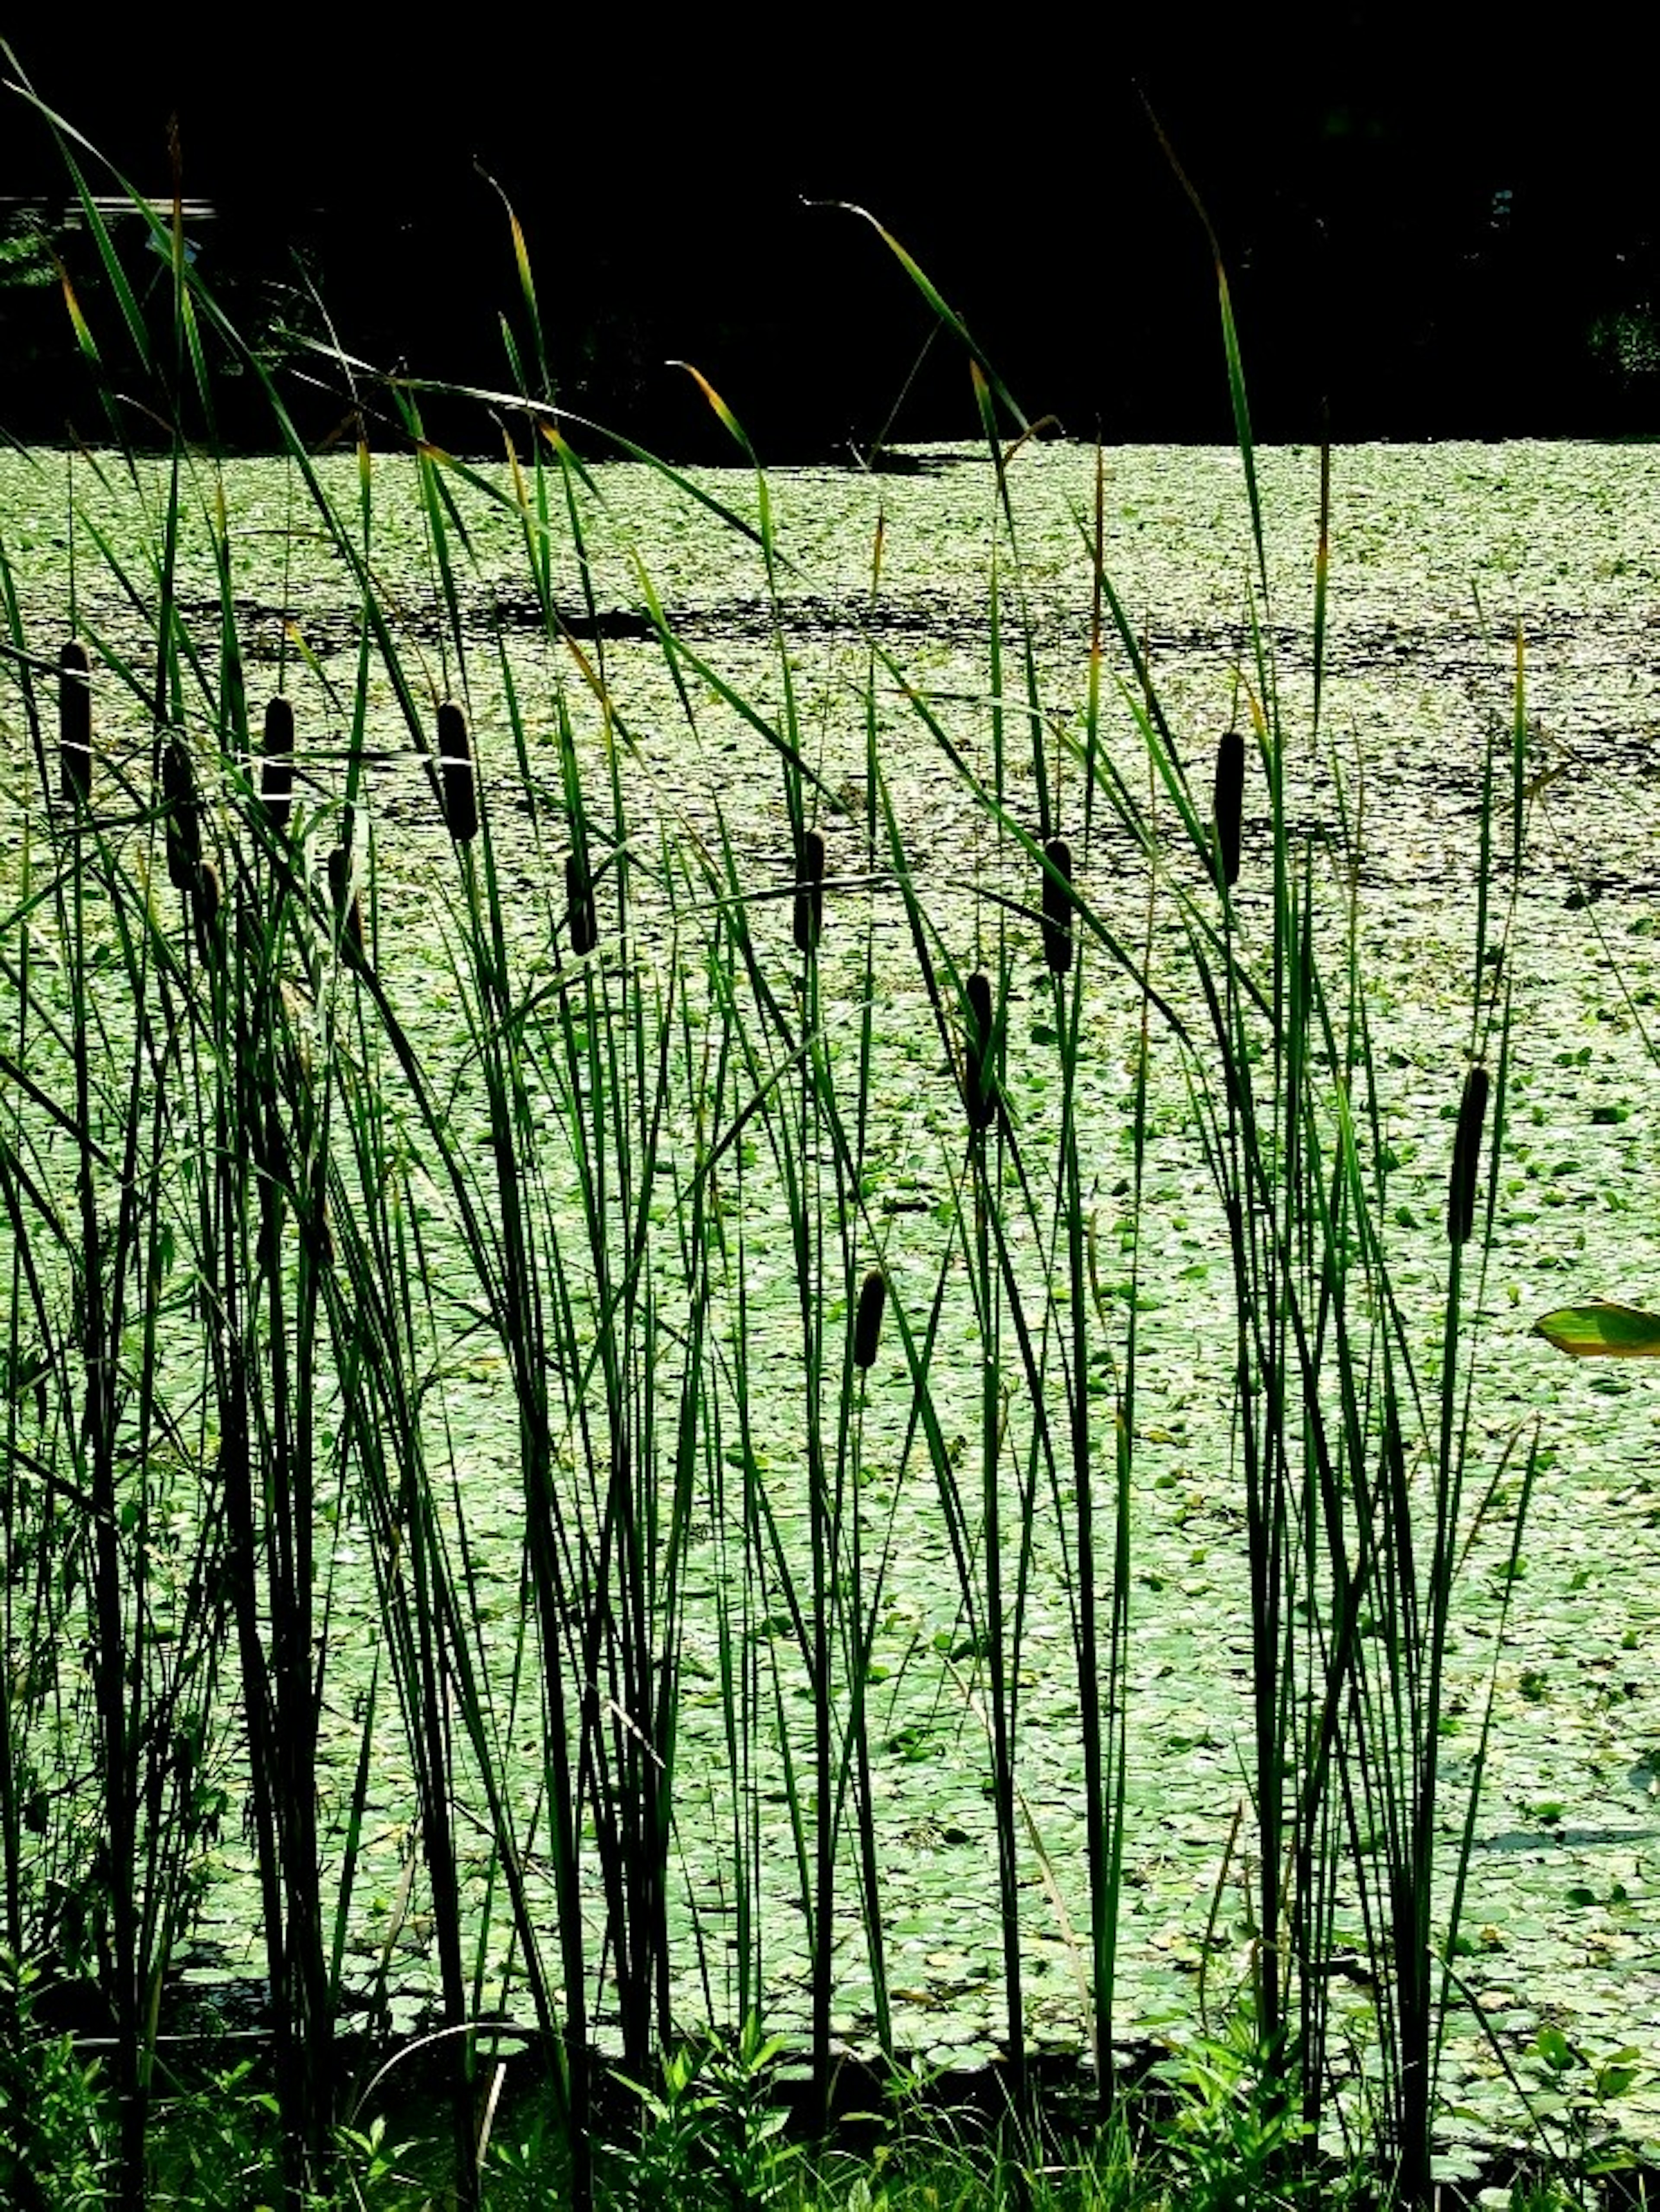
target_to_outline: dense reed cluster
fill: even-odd
[[[763,675],[726,675],[660,604],[640,549],[640,604],[688,734],[718,711],[775,775],[769,859],[732,825],[740,801],[719,787],[691,807],[648,775],[648,734],[595,620],[589,538],[605,489],[554,404],[527,262],[502,466],[461,462],[428,441],[407,383],[350,393],[361,435],[355,505],[181,249],[178,213],[134,203],[172,273],[159,307],[143,302],[66,137],[107,296],[75,304],[109,448],[81,460],[68,497],[85,564],[130,610],[125,628],[42,613],[0,534],[5,769],[25,833],[1,884],[5,1267],[3,1942],[93,2007],[108,2057],[113,2202],[137,2206],[152,2116],[176,2093],[161,2023],[214,1880],[240,1876],[265,1985],[288,2199],[329,2182],[362,2030],[389,2035],[403,1950],[419,1932],[428,2049],[446,2059],[459,2197],[483,2189],[504,2053],[528,2043],[546,2069],[568,2164],[563,2186],[587,2203],[601,2107],[598,2068],[650,2099],[696,2007],[734,2033],[801,1999],[796,2050],[821,2132],[843,2045],[903,2056],[899,1937],[886,1910],[906,1770],[950,1722],[984,1789],[982,1853],[993,2043],[1012,2126],[1037,2128],[1033,1941],[1057,1923],[1074,1969],[1083,2053],[1104,2111],[1116,2084],[1148,1119],[1163,1076],[1183,1102],[1231,1287],[1231,1455],[1243,1509],[1247,1791],[1229,1887],[1250,1926],[1238,2001],[1252,2096],[1286,2172],[1336,2126],[1355,2130],[1379,2182],[1427,2203],[1443,2031],[1481,1761],[1450,1799],[1438,1765],[1454,1606],[1480,1514],[1465,1498],[1470,1454],[1468,1255],[1482,1246],[1504,1132],[1508,1000],[1490,988],[1489,825],[1523,809],[1517,746],[1488,759],[1465,1085],[1450,1156],[1438,1357],[1395,1296],[1381,1207],[1383,1101],[1371,1060],[1353,906],[1292,827],[1257,479],[1225,288],[1227,356],[1254,544],[1248,729],[1216,743],[1209,813],[1195,787],[1208,744],[1177,736],[1085,509],[1077,521],[1093,601],[1086,709],[1053,713],[1022,630],[1017,459],[1030,426],[927,279],[904,263],[973,370],[992,503],[982,691],[965,714],[912,682],[877,624],[860,645],[865,745],[852,799],[817,768],[781,620]],[[248,696],[273,647],[240,588],[237,517],[211,447],[212,382],[224,369],[265,381],[297,515],[285,526],[344,581],[357,611],[349,647],[322,667],[286,601],[267,703]],[[914,844],[891,769],[895,717],[970,803],[976,880],[942,884]],[[377,562],[377,478],[412,474],[435,612],[403,623]],[[665,468],[780,602],[789,572],[757,466],[743,495]],[[526,652],[469,609],[478,515],[509,524],[534,613]],[[939,1201],[913,1236],[894,1158],[920,1127],[933,1149]],[[1027,1717],[1039,1644],[1070,1685],[1036,1732]],[[104,532],[105,491],[143,491],[142,544]],[[1058,1831],[1033,1808],[1038,1762],[1076,1778]],[[388,759],[419,762],[424,814],[386,805]],[[1532,1462],[1487,1540],[1514,1560]],[[887,1000],[922,995],[915,1051],[901,1054]],[[913,1630],[918,1518],[938,1540]],[[144,442],[160,419],[173,439],[159,464]]]

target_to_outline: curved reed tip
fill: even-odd
[[[167,862],[169,881],[175,889],[187,893],[195,887],[202,864],[198,807],[188,753],[176,738],[163,748],[161,764]]]
[[[1063,975],[1069,972],[1073,961],[1072,909],[1073,860],[1070,845],[1058,836],[1049,841],[1043,851],[1049,867],[1045,870],[1043,886],[1043,945],[1046,963],[1053,974]]]
[[[965,1105],[971,1127],[978,1132],[989,1125],[996,1110],[993,1067],[994,1019],[991,985],[984,972],[976,970],[968,976],[965,989],[971,1019],[964,1045],[964,1091]]]
[[[476,785],[466,722],[462,710],[454,702],[445,702],[437,712],[440,793],[446,825],[454,842],[466,843],[477,836],[479,822]]]
[[[60,650],[58,703],[61,793],[65,800],[83,805],[89,800],[91,789],[91,696],[88,658],[85,648],[76,639],[67,641]]]
[[[877,1357],[886,1296],[885,1277],[880,1269],[873,1268],[865,1277],[857,1306],[854,1344],[854,1364],[862,1370],[869,1370]]]
[[[1244,740],[1242,732],[1231,729],[1219,742],[1216,763],[1213,805],[1214,838],[1213,865],[1219,882],[1230,888],[1237,882],[1240,870],[1243,799],[1245,768]]]
[[[292,704],[284,696],[274,696],[266,706],[264,720],[261,798],[272,829],[280,832],[287,827],[292,802],[295,720]]]
[[[822,931],[824,906],[823,888],[826,851],[824,836],[814,829],[804,832],[798,860],[797,886],[794,903],[794,939],[797,949],[805,955],[816,948]]]
[[[566,860],[567,916],[571,950],[575,956],[582,957],[593,951],[597,942],[597,918],[592,888],[579,851],[572,850]]]
[[[1473,1233],[1482,1139],[1490,1085],[1488,1071],[1479,1062],[1468,1071],[1461,1099],[1449,1188],[1446,1235],[1453,1247],[1463,1247]]]

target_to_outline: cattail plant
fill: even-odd
[[[1477,1062],[1467,1073],[1460,1105],[1450,1180],[1446,1227],[1449,1242],[1459,1249],[1467,1243],[1472,1235],[1481,1146],[1489,1091],[1489,1076],[1486,1065]]]
[[[976,970],[967,978],[966,989],[970,1019],[964,1042],[963,1081],[965,1107],[972,1130],[982,1132],[992,1122],[995,1110],[994,1073],[993,1068],[994,1015],[990,983],[984,971]]]
[[[1059,836],[1049,840],[1044,849],[1049,868],[1044,873],[1043,887],[1043,947],[1046,963],[1050,972],[1060,977],[1070,972],[1073,950],[1071,918],[1073,904],[1072,891],[1073,860],[1069,843]]]
[[[456,844],[469,843],[478,833],[478,813],[475,775],[465,718],[459,706],[448,701],[439,708],[437,720],[440,795],[447,828]]]
[[[217,871],[210,861],[200,860],[190,880],[190,894],[198,946],[204,963],[211,965],[218,950],[223,893]]]
[[[161,764],[165,825],[166,854],[169,881],[174,889],[187,894],[194,890],[202,864],[198,806],[189,757],[181,743],[173,738],[163,748]]]
[[[823,926],[825,844],[821,832],[808,829],[800,839],[797,886],[794,903],[794,941],[798,951],[806,955],[817,948]]]
[[[1238,730],[1229,730],[1219,742],[1215,770],[1213,814],[1214,833],[1213,866],[1219,884],[1230,888],[1237,881],[1241,860],[1241,828],[1245,762],[1244,740]]]
[[[592,886],[579,851],[573,848],[565,863],[568,927],[572,953],[580,957],[592,952],[597,942],[597,920]]]
[[[295,720],[291,701],[279,694],[270,700],[265,713],[261,796],[268,821],[275,832],[286,830],[292,803]]]
[[[88,660],[85,647],[72,638],[61,649],[59,659],[59,736],[62,796],[69,803],[83,805],[89,801],[91,787],[91,697]]]
[[[886,1297],[886,1279],[880,1268],[872,1268],[864,1278],[856,1313],[853,1355],[855,1366],[866,1373],[874,1364],[878,1352]]]
[[[227,639],[222,665],[221,708],[225,735],[234,738],[238,732],[246,732],[247,710],[246,675],[241,651],[234,632]],[[221,558],[228,557],[228,546],[222,540]]]
[[[365,939],[360,896],[354,881],[350,848],[344,844],[332,849],[328,855],[327,870],[331,902],[339,921],[343,944],[361,957],[365,955]]]

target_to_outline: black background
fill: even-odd
[[[1154,24],[1102,13],[1067,33],[1035,14],[875,20],[776,11],[763,39],[733,17],[458,9],[424,38],[414,21],[249,13],[197,35],[157,15],[94,34],[70,12],[14,30],[15,53],[38,91],[147,193],[168,192],[167,123],[178,116],[184,193],[214,208],[195,233],[206,270],[244,327],[319,320],[294,283],[302,265],[349,350],[375,364],[502,390],[510,384],[496,318],[526,330],[498,183],[526,226],[560,400],[673,451],[721,453],[721,433],[674,357],[695,361],[773,459],[835,454],[890,432],[897,439],[972,435],[975,417],[960,349],[936,343],[906,389],[932,318],[872,228],[812,199],[860,202],[904,242],[965,318],[1030,416],[1053,413],[1073,436],[1225,440],[1231,434],[1209,246],[1148,118],[1154,112],[1211,215],[1232,284],[1259,436],[1305,439],[1530,434],[1645,434],[1660,426],[1660,357],[1608,343],[1620,318],[1641,335],[1660,289],[1655,102],[1641,62],[1591,10],[1530,46],[1511,15],[1406,11],[1335,7],[1311,29],[1169,11]],[[55,286],[0,292],[0,426],[37,438],[97,427]],[[63,207],[63,169],[48,131],[11,97],[0,110],[0,192]],[[307,399],[316,428],[338,405],[335,390]],[[437,429],[469,434],[436,401]]]

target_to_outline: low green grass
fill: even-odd
[[[501,393],[471,395],[501,461],[440,450],[425,436],[425,387],[327,352],[354,451],[319,458],[184,250],[179,214],[134,199],[133,237],[171,270],[158,305],[86,182],[94,158],[59,118],[59,146],[98,258],[97,297],[67,291],[105,447],[28,460],[46,512],[64,489],[64,603],[42,608],[29,543],[0,536],[1,714],[21,835],[0,888],[5,1330],[3,2055],[47,2202],[1425,2204],[1436,2191],[1448,2022],[1467,2007],[1465,1894],[1512,1594],[1539,1463],[1525,1424],[1494,1440],[1475,1416],[1511,1091],[1512,927],[1534,797],[1524,659],[1518,639],[1507,721],[1487,734],[1464,896],[1459,1047],[1433,1073],[1447,1118],[1444,1213],[1427,1287],[1397,1270],[1389,1069],[1374,1041],[1360,884],[1365,821],[1323,723],[1329,456],[1308,552],[1312,681],[1292,709],[1238,340],[1217,264],[1244,554],[1226,732],[1190,730],[1105,556],[1102,469],[1072,534],[1091,582],[1091,629],[1064,691],[1034,615],[1020,491],[1036,432],[931,280],[881,233],[964,362],[969,428],[983,456],[982,586],[967,689],[938,681],[883,618],[886,516],[879,509],[830,680],[792,628],[812,566],[737,416],[696,368],[739,472],[693,477],[559,410],[524,238]],[[1122,2043],[1147,1255],[1190,1212],[1216,1260],[1205,1328],[1227,1345],[1226,1455],[1238,1620],[1231,1714],[1238,1811],[1198,1943],[1194,2032],[1164,2060],[1166,2104],[1126,2091]],[[954,2140],[913,2116],[878,2130],[867,2154],[827,2148],[850,2040],[902,2072],[931,2034],[997,2081],[997,2132]],[[235,1899],[263,1984],[256,2072],[184,2080],[173,1993]],[[1600,2109],[1625,2058],[1541,2039],[1529,2084],[1494,2043],[1554,2166],[1593,2187]],[[665,588],[683,542],[660,548],[589,455],[624,457],[669,516],[725,547],[748,609],[730,651]],[[281,498],[244,514],[213,426],[228,373],[264,389]],[[1067,2018],[1090,2110],[1057,2149],[1039,2056]],[[538,2069],[520,2135],[501,2118],[501,2053],[528,2045]],[[930,1910],[891,1909],[896,1864],[941,1856]],[[428,2084],[406,2159],[389,2085],[418,2057]],[[916,1782],[946,1743],[971,1788],[951,1804]],[[952,817],[942,857],[918,823],[917,776]],[[958,2015],[932,2020],[917,1959],[950,1976]],[[392,477],[418,517],[418,574],[405,574]],[[781,2126],[781,2061],[800,2075],[799,2132]],[[635,709],[643,657],[672,744]],[[1312,763],[1330,817],[1311,830],[1301,803]]]
[[[1264,2115],[1243,2046],[1217,2046],[1126,2094],[1106,2122],[1092,2119],[1075,2095],[1050,2109],[1037,2141],[1020,2136],[981,2102],[957,2103],[923,2068],[897,2069],[885,2086],[872,2082],[871,2110],[844,2112],[832,2141],[807,2140],[799,2124],[812,2093],[809,2077],[781,2080],[778,2048],[751,2029],[734,2045],[708,2040],[675,2047],[637,2108],[610,2103],[593,2165],[597,2206],[824,2212],[978,2212],[1013,2206],[1049,2212],[1174,2212],[1177,2207],[1274,2212],[1298,2205],[1385,2205],[1365,2165],[1295,2156],[1284,2124]],[[282,2136],[275,2100],[247,2059],[220,2069],[209,2060],[195,2088],[159,2099],[149,2115],[149,2202],[195,2212],[219,2205],[276,2203],[284,2193]],[[453,2145],[422,2132],[430,2114],[386,2081],[373,2084],[374,2117],[356,2108],[331,2132],[325,2167],[305,2201],[313,2212],[429,2212],[457,2198]],[[10,2203],[70,2207],[103,2204],[108,2175],[99,2155],[106,2119],[94,2072],[65,2045],[52,2044],[33,2083],[35,2126],[23,2139],[30,2162],[9,2178]],[[482,2097],[476,2186],[496,2212],[568,2201],[570,2179],[567,2133],[544,2092],[495,2081]],[[1511,2158],[1463,2193],[1445,2190],[1441,2199],[1515,2212],[1551,2212],[1585,2199],[1575,2181]],[[1640,2174],[1618,2202],[1646,2203]]]

